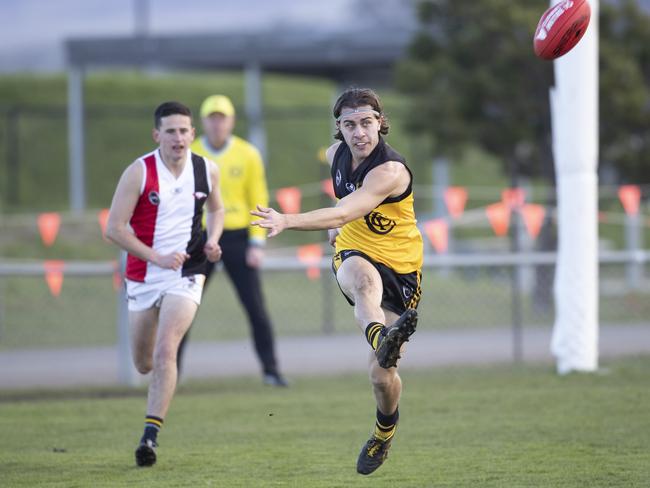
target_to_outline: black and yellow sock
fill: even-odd
[[[161,428],[163,423],[163,419],[159,417],[151,415],[147,415],[145,418],[145,427],[143,436],[142,440],[150,439],[156,443],[158,433]]]
[[[383,441],[390,440],[394,435],[399,417],[399,411],[397,408],[394,413],[390,415],[385,415],[377,408],[376,417],[377,418],[374,431],[374,437]]]
[[[385,329],[384,325],[378,322],[370,322],[366,328],[365,333],[366,338],[368,342],[374,350],[376,350],[381,331]]]

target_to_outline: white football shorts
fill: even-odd
[[[202,292],[205,280],[205,276],[201,274],[177,278],[172,280],[167,279],[163,281],[152,283],[148,283],[138,282],[126,279],[126,292],[128,307],[129,311],[142,311],[154,307],[160,308],[163,297],[168,294],[186,297],[193,301],[199,306],[201,302]]]

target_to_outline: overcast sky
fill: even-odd
[[[135,5],[139,0],[0,0],[0,72],[32,70],[63,70],[63,42],[66,38],[92,36],[121,36],[134,34],[136,27]],[[218,32],[234,29],[255,29],[290,24],[305,27],[334,29],[339,22],[347,22],[351,19],[349,13],[356,0],[149,0],[143,0],[149,4],[149,31],[153,34],[175,33]]]
[[[131,36],[136,30],[136,4],[149,5],[149,32],[155,35],[167,33],[179,34],[221,32],[229,30],[262,29],[288,24],[308,29],[336,30],[338,26],[366,26],[370,20],[383,23],[382,28],[399,28],[399,24],[413,16],[403,7],[415,0],[33,0],[0,0],[0,73],[20,71],[64,71],[63,41],[68,38],[95,36]],[[650,0],[635,0],[649,9]],[[540,8],[550,2],[540,0]]]

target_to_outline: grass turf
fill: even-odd
[[[606,362],[602,373],[556,376],[549,366],[453,368],[403,372],[404,391],[401,403],[401,421],[389,459],[376,473],[366,478],[355,473],[355,460],[373,425],[374,402],[364,374],[332,377],[297,378],[287,391],[260,386],[258,379],[248,378],[180,385],[160,436],[159,462],[153,469],[136,469],[132,455],[142,429],[145,401],[144,390],[93,390],[62,392],[0,393],[0,475],[3,487],[50,486],[80,487],[91,486],[333,487],[621,487],[644,487],[650,477],[650,429],[648,377],[650,373],[650,356]]]

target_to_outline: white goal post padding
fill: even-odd
[[[554,61],[555,75],[555,86],[550,92],[553,148],[557,184],[558,252],[554,290],[556,311],[551,350],[556,359],[557,372],[562,375],[575,371],[595,371],[598,367],[598,203],[597,196],[598,122],[598,0],[589,0],[591,8],[591,20],[586,34],[572,51]],[[553,0],[552,5],[560,2]]]

